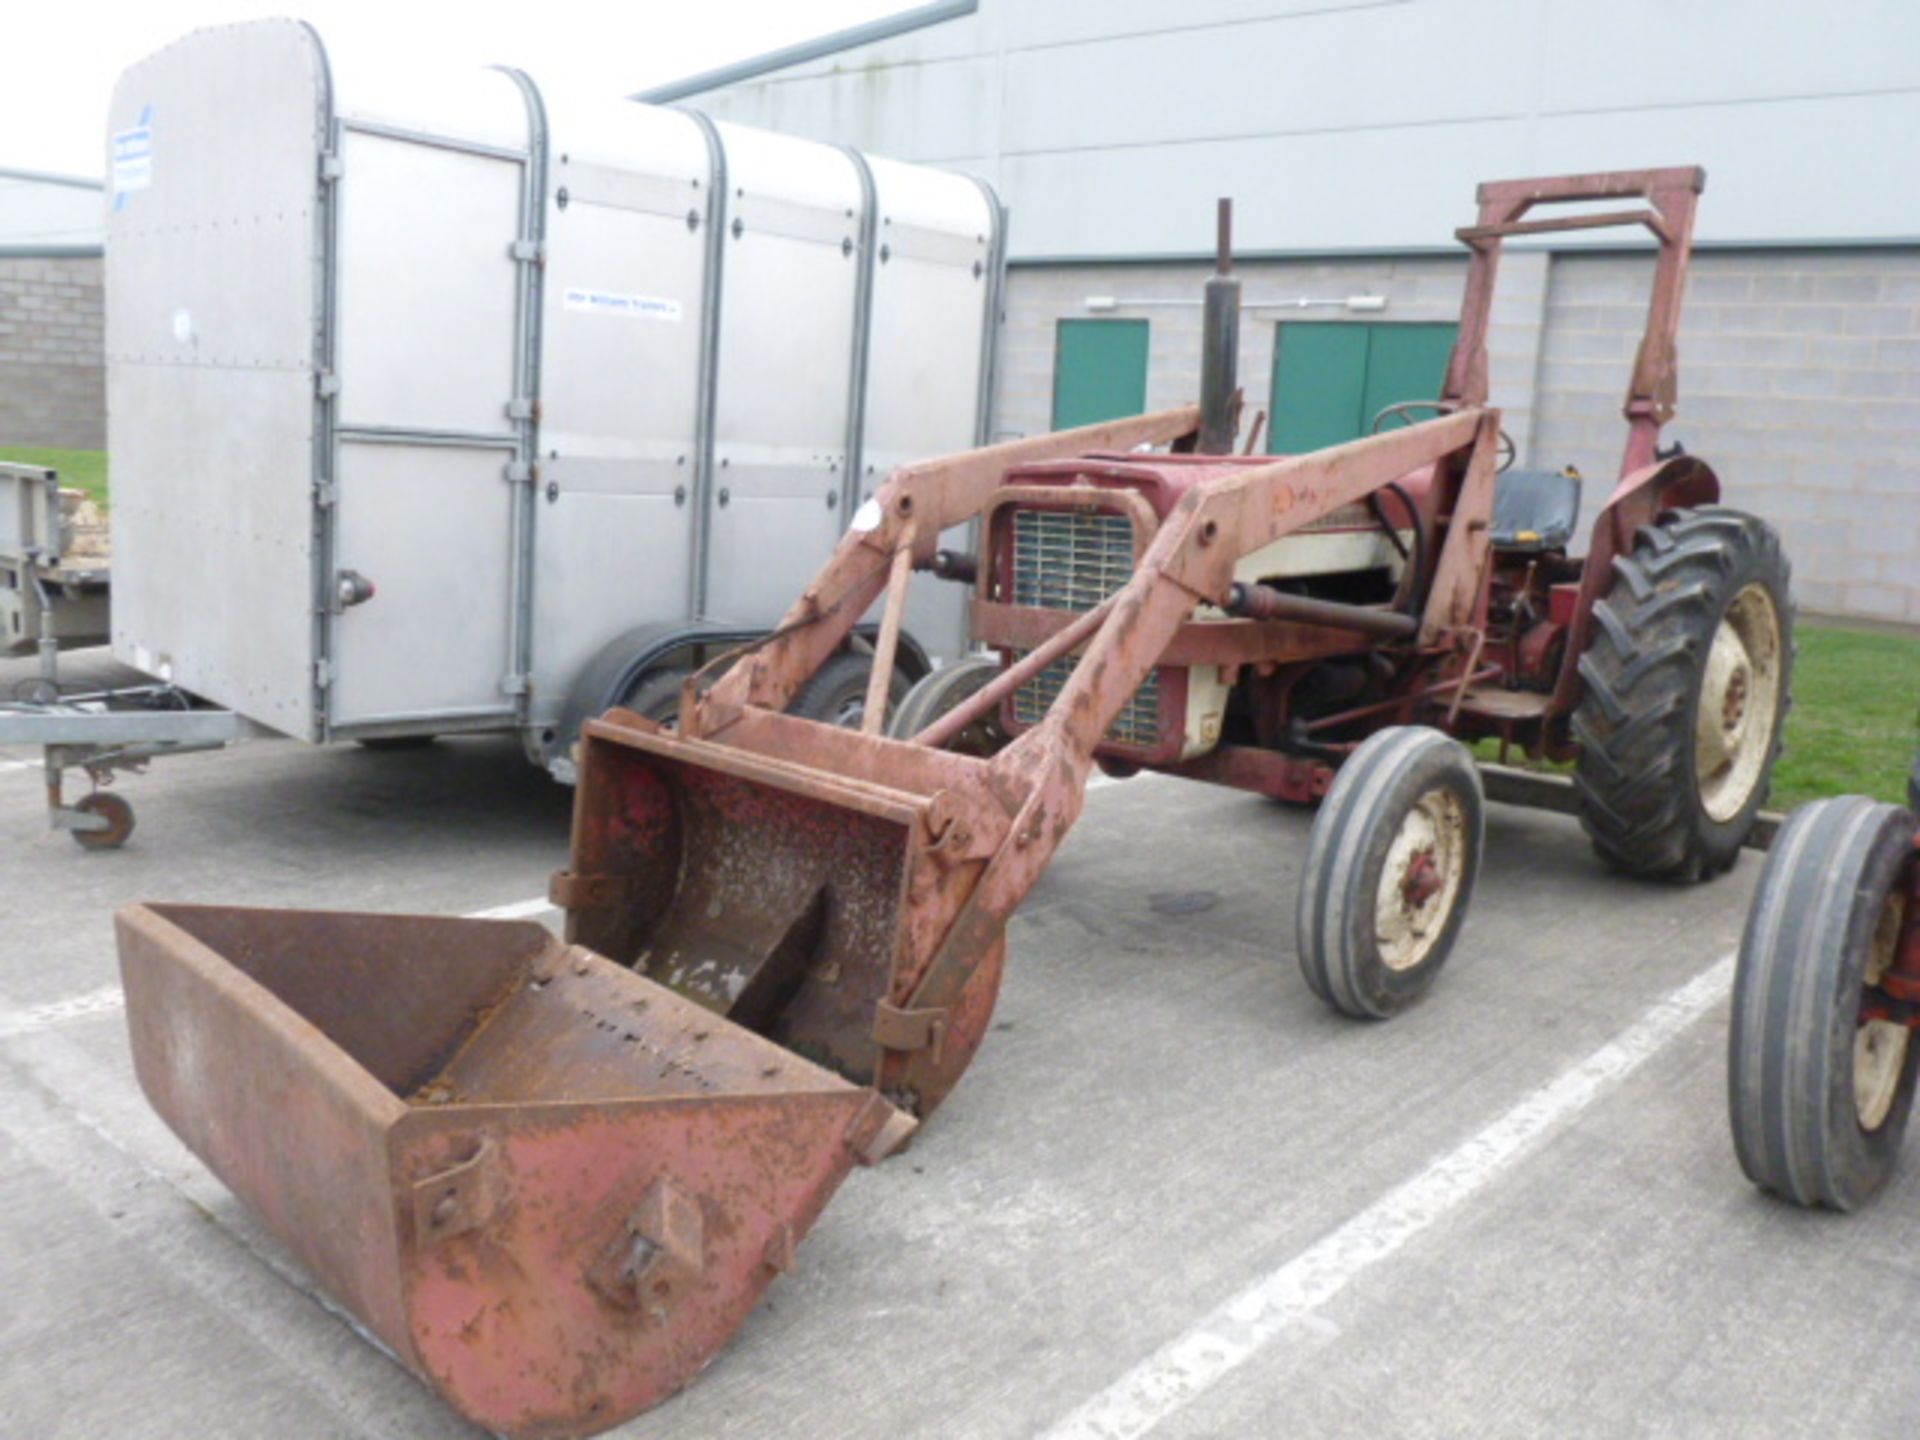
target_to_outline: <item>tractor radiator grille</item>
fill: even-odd
[[[1154,746],[1159,738],[1159,701],[1160,677],[1157,668],[1126,703],[1107,730],[1106,739],[1112,743],[1147,748]],[[1077,661],[1070,656],[1046,667],[1034,679],[1018,689],[1013,696],[1014,719],[1021,727],[1038,724],[1066,684]]]
[[[1134,568],[1134,531],[1128,516],[1109,512],[1019,509],[1012,513],[1011,604],[1076,611],[1092,609],[1131,580]],[[1106,733],[1109,742],[1146,748],[1158,743],[1160,676],[1156,669],[1126,703]],[[1077,660],[1068,657],[1052,664],[1013,694],[1013,719],[1023,727],[1039,723],[1068,681]]]
[[[1017,605],[1080,611],[1093,608],[1132,578],[1134,565],[1133,526],[1125,515],[1108,512],[1020,509],[1012,514],[1011,602]]]

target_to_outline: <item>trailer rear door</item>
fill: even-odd
[[[428,134],[352,112],[342,124],[335,275],[338,383],[332,549],[336,596],[358,578],[373,586],[370,599],[334,606],[330,618],[329,714],[335,731],[430,723],[437,729],[489,722],[515,713],[516,473],[525,404],[516,404],[524,363],[527,306],[516,245],[526,233],[532,147],[523,100],[510,77],[492,73],[464,113],[483,117],[462,135]]]

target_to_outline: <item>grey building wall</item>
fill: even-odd
[[[1696,255],[1679,340],[1679,412],[1665,433],[1719,470],[1729,503],[1762,515],[1779,528],[1795,567],[1796,594],[1805,612],[1920,624],[1920,246],[1878,249],[1711,252]],[[1650,254],[1558,254],[1534,250],[1505,257],[1489,342],[1494,394],[1524,464],[1546,468],[1577,464],[1586,480],[1583,534],[1617,478],[1625,432],[1620,406],[1643,323],[1652,271]],[[995,426],[1000,434],[1042,432],[1051,418],[1055,324],[1060,319],[1105,314],[1150,320],[1148,405],[1155,408],[1191,401],[1198,371],[1200,290],[1208,267],[1197,264],[1019,265],[1010,273]],[[1418,258],[1246,262],[1240,374],[1250,413],[1268,404],[1277,320],[1437,321],[1457,319],[1466,260]],[[1341,299],[1354,293],[1384,296],[1385,311],[1352,315],[1339,306],[1298,307],[1285,302]],[[1091,297],[1112,298],[1115,309],[1089,309]]]
[[[1197,369],[1199,289],[1217,195],[1235,196],[1237,240],[1243,259],[1248,300],[1370,292],[1389,298],[1379,321],[1454,319],[1466,260],[1451,244],[1480,179],[1696,163],[1709,172],[1681,346],[1681,411],[1669,434],[1721,468],[1730,501],[1765,514],[1785,532],[1804,609],[1920,624],[1920,186],[1889,182],[1904,138],[1920,123],[1920,6],[1885,0],[1674,5],[1670,0],[1108,0],[981,0],[940,23],[801,56],[774,56],[667,88],[664,96],[726,118],[977,173],[1010,205],[1013,260],[1000,370],[997,429],[1033,433],[1050,420],[1055,320],[1102,313],[1151,319],[1149,405],[1188,398]],[[1618,253],[1619,239],[1571,237],[1506,259],[1491,345],[1495,396],[1528,464],[1581,466],[1591,512],[1616,474],[1623,431],[1619,410],[1651,272],[1645,257]],[[1252,310],[1243,320],[1242,376],[1251,404],[1266,404],[1277,310]],[[1090,294],[1151,303],[1090,312]],[[1340,309],[1311,307],[1293,318],[1343,318]]]
[[[1680,336],[1679,414],[1666,433],[1717,467],[1730,503],[1759,512],[1779,526],[1795,568],[1795,590],[1803,610],[1920,623],[1920,247],[1816,251],[1712,252],[1696,256]],[[1629,256],[1562,255],[1551,267],[1540,370],[1535,451],[1541,460],[1572,460],[1588,475],[1611,475],[1617,466],[1619,387],[1636,345],[1651,273]]]
[[[98,179],[42,173],[0,166],[0,251],[60,247],[99,247],[103,234],[103,185]]]
[[[97,256],[0,257],[0,444],[95,449],[105,446],[102,260]]]
[[[1920,187],[1897,179],[1920,115],[1920,5],[1902,0],[1184,0],[981,0],[973,14],[766,70],[747,64],[668,93],[723,118],[979,174],[997,186],[1017,218],[1010,237],[1016,259],[1200,255],[1210,247],[1214,197],[1235,195],[1242,247],[1266,252],[1408,251],[1445,245],[1479,179],[1688,164],[1704,165],[1711,177],[1698,235],[1709,244],[1920,240]]]

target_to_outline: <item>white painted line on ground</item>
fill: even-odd
[[[119,985],[108,985],[95,990],[19,1010],[0,1010],[0,1038],[32,1033],[119,1010],[124,1006],[124,995]],[[543,896],[469,913],[461,918],[488,919],[520,919],[541,915],[556,908]]]
[[[0,760],[0,773],[43,768],[44,761],[39,760]]]
[[[18,1011],[0,1011],[0,1039],[8,1035],[30,1033],[122,1008],[124,998],[118,986],[114,985]],[[539,896],[466,913],[461,918],[495,920],[514,920],[538,917],[559,909],[547,897]],[[1090,777],[1086,789],[1091,790],[1119,783],[1109,776],[1097,773]]]
[[[101,1065],[97,1053],[56,1034],[42,1034],[9,1048],[4,1064],[26,1078],[31,1088],[0,1109],[0,1130],[37,1165],[60,1178],[120,1235],[142,1246],[164,1275],[187,1285],[317,1396],[331,1413],[339,1433],[377,1440],[401,1440],[430,1416],[390,1349],[288,1258],[247,1219],[237,1226],[221,1212],[229,1202],[222,1188],[143,1105],[137,1088],[123,1085]],[[353,1360],[342,1363],[304,1343],[294,1314],[263,1280],[270,1275],[336,1318],[396,1366],[391,1375]],[[200,1242],[203,1226],[182,1224],[189,1216],[211,1221],[251,1264]],[[23,1013],[0,1007],[0,1036],[18,1034]],[[409,1418],[394,1415],[396,1405],[418,1412]],[[164,1158],[177,1153],[185,1166]]]
[[[1133,1440],[1149,1432],[1338,1296],[1352,1281],[1468,1202],[1620,1083],[1729,995],[1735,959],[1729,954],[1689,983],[1668,994],[1600,1049],[1526,1097],[1448,1154],[1234,1297],[1045,1431],[1041,1440]]]
[[[118,1010],[124,1005],[124,997],[119,985],[110,985],[84,993],[20,1010],[0,1010],[0,1037],[31,1033],[74,1021]]]
[[[530,918],[558,909],[550,900],[542,896],[468,913],[461,918],[496,920],[506,920]]]

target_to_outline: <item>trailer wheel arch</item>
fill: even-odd
[[[679,623],[639,625],[608,641],[578,673],[569,690],[558,724],[531,729],[527,745],[536,762],[551,769],[565,760],[586,721],[622,703],[649,672],[667,666],[692,668],[693,652],[701,648],[725,648],[745,644],[766,634],[765,628]],[[897,672],[912,684],[934,669],[927,652],[911,634],[902,630],[896,655]],[[854,630],[849,645],[870,646],[878,625],[864,623]]]

